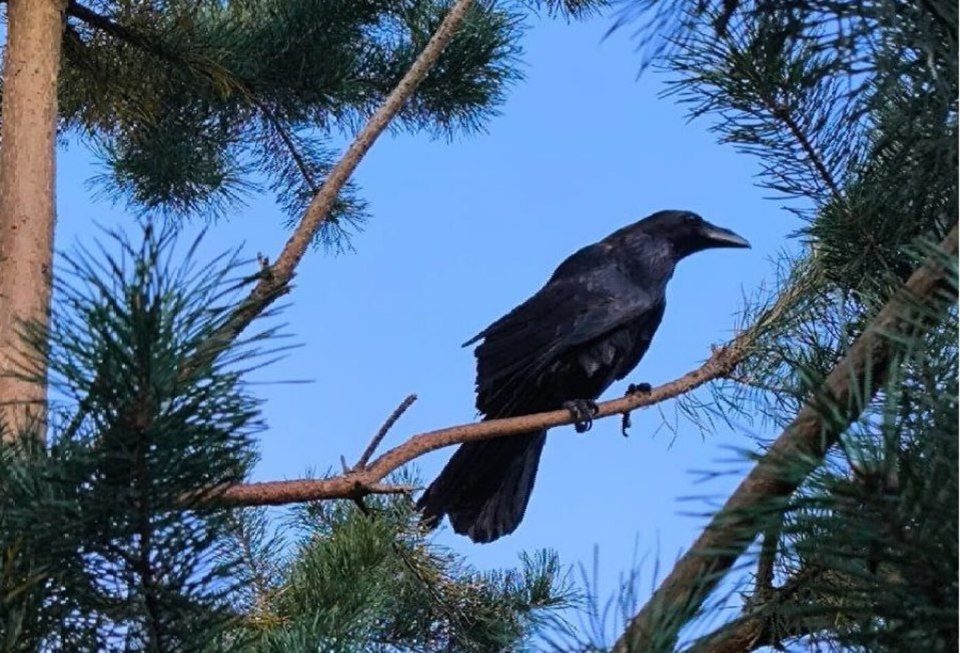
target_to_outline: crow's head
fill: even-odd
[[[671,243],[677,260],[696,252],[712,248],[750,248],[749,242],[729,229],[722,228],[709,223],[695,213],[687,211],[665,210],[656,213],[634,224],[632,228],[645,234],[667,240]]]

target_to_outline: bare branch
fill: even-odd
[[[410,68],[377,111],[373,114],[329,174],[300,219],[296,228],[272,266],[263,266],[257,276],[258,282],[223,325],[181,366],[181,373],[207,363],[238,337],[241,332],[274,301],[287,292],[297,266],[323,223],[328,219],[338,195],[366,153],[423,81],[459,27],[473,0],[457,0]],[[115,36],[147,50],[167,60],[182,65],[186,63],[165,50],[161,45],[98,14],[72,0],[68,6],[68,13]],[[82,400],[79,409],[67,429],[67,433],[75,433],[88,409]],[[293,147],[292,152],[301,171],[305,170]],[[273,116],[265,105],[260,105],[269,121]]]
[[[410,494],[421,487],[406,484],[396,485],[375,483],[362,488],[370,494]]]
[[[387,419],[361,456],[354,469],[359,470],[363,470],[381,442],[388,432],[396,422],[403,414],[417,399],[417,394],[411,394],[404,399],[401,403],[391,414]]]
[[[338,498],[352,498],[362,489],[373,485],[401,466],[427,453],[451,445],[521,434],[574,423],[575,419],[567,409],[524,416],[492,420],[455,426],[416,435],[377,458],[364,468],[326,479],[309,479],[255,483],[231,486],[216,494],[216,500],[231,505],[272,505]],[[645,394],[637,394],[598,404],[599,411],[594,420],[620,414],[642,407],[652,405],[690,391],[711,380],[724,376],[743,356],[744,350],[735,343],[720,349],[702,366]]]
[[[854,391],[862,392],[861,398],[872,397],[883,383],[893,351],[890,336],[911,332],[917,325],[910,320],[917,302],[932,299],[942,287],[945,273],[937,256],[930,256],[910,277],[851,346],[844,357],[828,376],[819,391],[804,406],[743,481],[688,551],[677,563],[648,602],[632,621],[615,646],[615,652],[660,650],[666,643],[664,633],[674,633],[690,618],[765,524],[762,507],[795,491],[808,474],[818,466],[843,429],[860,415],[866,402],[855,400]],[[956,258],[958,230],[956,224],[940,246],[941,253]],[[825,420],[826,407],[831,407],[833,420]]]

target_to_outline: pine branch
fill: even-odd
[[[816,581],[821,572],[815,569],[805,569],[796,573],[782,586],[772,590],[762,603],[698,641],[689,649],[687,653],[745,653],[767,647],[772,647],[779,650],[784,640],[803,636],[829,629],[833,621],[824,615],[803,614],[796,595]],[[791,606],[798,608],[793,616],[789,613]]]
[[[287,292],[297,266],[322,225],[328,218],[338,195],[361,160],[379,136],[398,114],[417,88],[424,80],[455,33],[471,5],[473,0],[457,0],[414,63],[377,111],[372,115],[338,163],[331,169],[322,186],[302,216],[295,230],[267,274],[262,276],[247,298],[211,341],[211,351],[199,353],[202,361],[204,354],[215,353],[227,342],[232,341],[275,300]]]
[[[768,108],[774,118],[782,121],[800,146],[823,183],[827,186],[834,198],[838,200],[843,198],[839,187],[823,160],[789,110],[785,105],[768,98],[770,102]]]
[[[302,153],[294,141],[292,136],[284,125],[277,117],[273,110],[263,101],[251,95],[251,101],[262,113],[268,123],[281,139],[288,151],[301,175],[312,193],[316,195],[319,191],[316,181]]]
[[[71,0],[67,6],[67,15],[74,17],[90,26],[101,30],[110,35],[143,48],[155,54],[162,55],[163,53],[156,50],[153,43],[137,33],[114,21],[109,17],[99,13],[75,1]]]
[[[90,27],[97,29],[117,39],[151,54],[161,60],[177,66],[190,68],[191,64],[176,52],[167,47],[160,41],[115,21],[107,15],[101,14],[73,0],[69,0],[66,10],[67,15],[76,18]]]
[[[193,64],[178,53],[165,46],[162,42],[127,27],[72,0],[68,5],[67,14],[85,23],[146,52],[162,60],[181,68],[194,68]],[[231,82],[262,115],[266,123],[278,135],[307,185],[314,196],[320,189],[304,157],[287,128],[268,104],[261,99],[249,83],[232,77]]]
[[[393,471],[427,453],[448,446],[498,437],[505,437],[574,423],[575,419],[566,409],[530,415],[499,419],[450,427],[416,435],[380,456],[362,469],[345,470],[343,474],[324,479],[306,479],[243,484],[209,490],[199,490],[203,495],[228,505],[243,506],[274,505],[331,499],[357,499],[372,493],[400,493],[410,491],[407,487],[384,485],[379,482]],[[751,325],[725,346],[714,348],[711,356],[704,364],[674,380],[652,389],[649,393],[631,394],[625,397],[598,404],[598,412],[594,419],[620,415],[686,394],[711,381],[728,377],[749,354],[755,341],[789,309],[807,290],[809,279],[801,279],[780,295],[776,302]]]
[[[739,63],[745,66],[764,107],[773,119],[782,123],[801,149],[818,177],[827,188],[835,199],[840,200],[843,196],[837,183],[820,154],[813,145],[785,102],[781,101],[773,94],[747,56],[741,50],[732,35],[727,34],[724,40],[734,56],[739,59]],[[730,19],[728,14],[723,21],[724,26]]]
[[[460,425],[414,435],[405,442],[381,455],[364,468],[325,479],[306,479],[243,484],[220,489],[210,495],[212,500],[236,506],[276,505],[328,499],[352,499],[373,493],[403,492],[408,489],[378,483],[389,474],[409,462],[432,451],[452,445],[520,434],[574,423],[576,419],[567,409]],[[635,394],[598,404],[598,412],[594,420],[626,413],[635,409],[648,406],[682,395],[712,380],[725,376],[746,353],[747,343],[739,340],[726,347],[718,349],[709,360],[700,367],[647,393]]]
[[[867,397],[872,397],[883,383],[893,352],[890,338],[914,328],[909,318],[917,301],[931,301],[941,288],[945,272],[939,262],[941,257],[934,255],[927,258],[883,308],[825,380],[820,390],[812,397],[759,461],[688,551],[677,563],[648,602],[634,618],[616,644],[615,652],[659,650],[672,643],[678,631],[696,612],[704,600],[764,526],[763,507],[778,498],[789,496],[821,462],[844,428],[861,415]],[[956,224],[939,247],[941,256],[957,257],[958,230]],[[861,401],[856,401],[855,392],[862,392]],[[823,415],[829,411],[833,413],[828,422]]]

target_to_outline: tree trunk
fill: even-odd
[[[29,350],[20,338],[22,321],[32,322],[44,329],[47,325],[51,292],[53,239],[55,215],[54,194],[57,88],[62,30],[66,0],[10,0],[7,4],[7,41],[3,71],[2,126],[0,130],[0,419],[5,426],[4,437],[8,440],[29,429],[42,439],[45,428],[45,383],[11,376],[26,369],[41,375],[46,371],[39,352]]]

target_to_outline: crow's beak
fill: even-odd
[[[712,248],[750,248],[751,246],[747,240],[730,230],[706,223],[702,230],[702,235]]]

